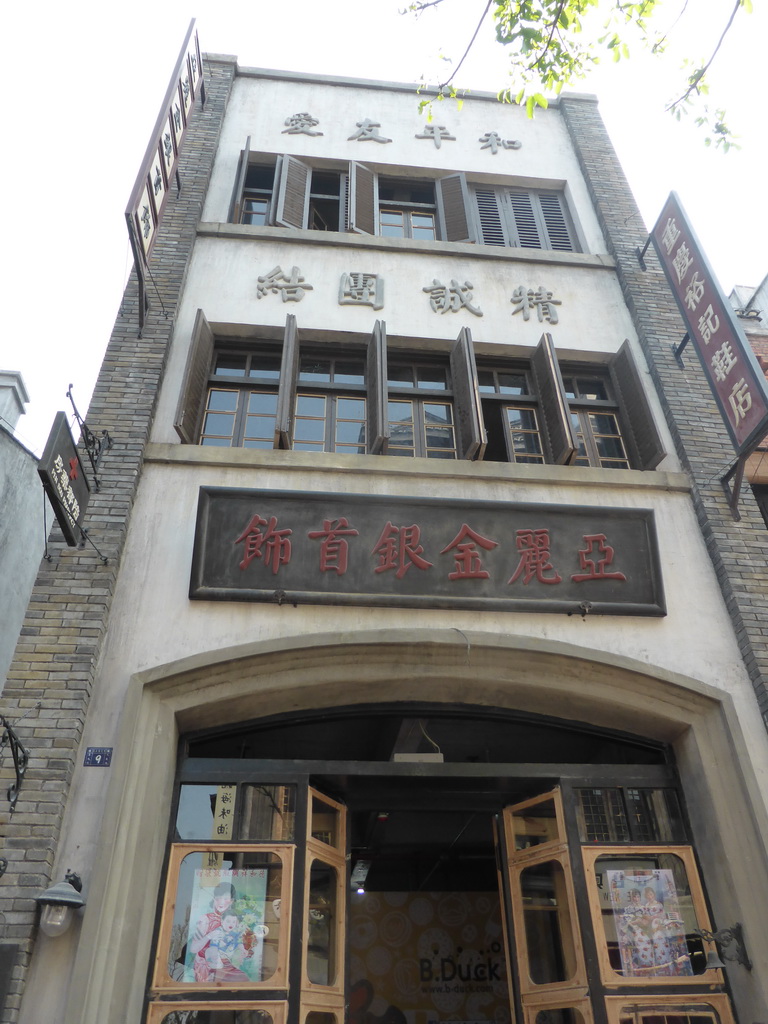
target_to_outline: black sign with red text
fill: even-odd
[[[655,248],[703,367],[704,372],[738,454],[748,453],[768,432],[768,385],[734,312],[721,290],[676,195],[673,191],[669,197],[651,234]]]
[[[43,454],[38,464],[38,472],[68,546],[76,546],[80,539],[80,528],[90,497],[90,489],[64,412],[58,412],[56,416]]]
[[[194,18],[190,24],[178,58],[125,213],[136,260],[142,259],[146,263],[152,248],[160,220],[177,166],[181,147],[196,100],[204,95],[203,69]]]
[[[282,604],[322,603],[490,610],[535,610],[551,612],[660,616],[666,614],[653,514],[652,510],[396,497],[376,495],[200,488],[190,590],[192,599],[278,602]]]

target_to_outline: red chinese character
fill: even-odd
[[[72,480],[77,479],[78,475],[78,461],[76,457],[69,458],[69,479]]]
[[[255,514],[240,536],[236,539],[235,543],[244,542],[244,554],[243,559],[240,563],[240,567],[243,571],[254,559],[263,557],[265,565],[270,566],[274,575],[278,572],[280,565],[289,563],[291,556],[291,542],[288,538],[293,531],[290,529],[276,530],[277,517],[271,517],[268,521]],[[260,526],[267,526],[267,530],[262,532]]]
[[[594,535],[584,535],[583,539],[588,547],[579,550],[579,556],[582,572],[571,576],[572,580],[576,582],[601,579],[615,579],[625,581],[627,576],[620,572],[606,572],[607,567],[612,563],[614,555],[614,549],[606,543],[606,537],[603,533]],[[594,555],[598,553],[601,557],[595,559]]]
[[[323,520],[323,531],[314,531],[307,534],[310,539],[321,538],[320,561],[320,571],[325,572],[333,570],[342,575],[346,572],[348,565],[348,542],[342,537],[349,536],[359,536],[359,531],[349,527],[348,521],[345,517],[341,517],[337,520]]]
[[[562,578],[553,567],[550,561],[550,541],[548,528],[536,530],[516,530],[516,546],[521,555],[517,570],[507,583],[512,584],[524,573],[523,584],[526,585],[534,578],[539,582],[546,584],[556,584],[561,582]],[[554,575],[548,578],[543,575],[551,571]]]
[[[383,530],[372,552],[379,555],[379,562],[374,571],[378,573],[396,568],[396,578],[401,579],[412,564],[424,571],[433,565],[421,557],[424,549],[420,544],[420,528],[416,525],[397,528],[389,521]]]
[[[446,553],[456,548],[454,556],[457,569],[448,576],[449,580],[462,579],[485,579],[490,577],[489,571],[483,569],[480,554],[477,550],[477,544],[485,550],[490,550],[498,546],[498,542],[486,538],[473,531],[465,522],[457,535],[440,553]]]

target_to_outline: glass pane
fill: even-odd
[[[268,202],[266,199],[246,199],[243,204],[242,223],[254,225],[266,225]]]
[[[512,823],[514,838],[514,848],[518,851],[529,849],[545,843],[558,840],[559,836],[556,815],[556,807],[554,798],[549,798],[541,802],[515,811],[512,815]]]
[[[336,1015],[330,1012],[315,1011],[311,1011],[306,1015],[305,1024],[337,1024],[337,1019]]]
[[[439,367],[428,367],[420,366],[416,368],[416,386],[421,389],[430,390],[447,390],[448,385],[447,376],[447,371]]]
[[[589,378],[577,377],[575,383],[577,391],[579,397],[590,400],[608,400],[608,395],[605,382],[597,378]]]
[[[412,237],[415,239],[421,239],[434,240],[436,236],[435,222],[434,215],[411,213],[411,219]]]
[[[543,463],[543,456],[536,414],[535,410],[529,408],[507,407],[505,411],[510,432],[512,450],[515,463]]]
[[[254,785],[243,786],[242,810],[238,838],[244,841],[293,841],[295,834],[295,804],[296,796],[295,785]]]
[[[625,790],[626,801],[632,820],[636,840],[642,842],[685,842],[687,838],[677,795],[674,790],[634,789]]]
[[[182,785],[176,819],[175,840],[180,841],[202,841],[221,838],[225,839],[232,838],[236,789],[236,785]],[[224,832],[216,831],[224,826]]]
[[[517,394],[521,395],[529,393],[526,376],[521,374],[498,372],[498,392],[504,394]]]
[[[478,380],[478,390],[482,393],[495,393],[496,389],[496,383],[494,371],[481,369],[479,368],[477,372]]]
[[[362,360],[336,360],[332,379],[338,384],[356,384],[363,385],[365,381],[365,368]]]
[[[202,436],[199,444],[206,446],[210,446],[231,447],[231,438],[229,437],[222,438],[212,437],[208,437]]]
[[[599,857],[595,863],[595,875],[601,902],[601,917],[611,965],[616,974],[627,977],[684,977],[703,973],[706,968],[706,957],[702,941],[694,932],[698,927],[685,865],[680,857],[670,853],[634,854]]]
[[[576,1008],[550,1008],[539,1010],[534,1019],[535,1024],[585,1024],[585,1019],[581,1011]]]
[[[207,409],[213,411],[235,411],[239,392],[235,391],[224,391],[216,389],[211,389],[208,396]]]
[[[269,448],[273,447],[276,423],[277,394],[273,392],[250,392],[248,398],[248,408],[244,430],[243,443],[244,447],[252,447]]]
[[[311,804],[311,818],[310,831],[311,837],[339,850],[342,839],[340,812],[336,806],[324,800],[318,795],[313,792]]]
[[[630,842],[629,829],[620,790],[615,788],[605,789],[582,789],[578,791],[577,815],[579,826],[580,838],[582,842]]]
[[[339,398],[337,402],[337,417],[341,419],[361,421],[365,419],[366,411],[366,404],[364,399]]]
[[[336,868],[314,859],[310,869],[310,886],[308,916],[307,973],[310,982],[321,985],[333,985],[336,980],[337,971],[336,956],[336,930],[338,917],[336,903],[338,877]]]
[[[452,424],[452,406],[445,404],[425,403],[424,407],[425,411],[425,420],[428,427],[436,425],[447,425]]]
[[[405,237],[405,221],[403,211],[389,210],[380,210],[380,231],[382,236],[397,237]]]
[[[326,399],[325,396],[297,395],[297,414],[303,416],[325,418]]]
[[[275,416],[277,408],[277,393],[261,392],[250,392],[248,404],[248,413],[252,415],[268,415]]]
[[[414,387],[414,368],[410,366],[406,366],[388,365],[387,376],[388,374],[388,386],[391,387]]]
[[[172,1011],[162,1018],[161,1024],[273,1024],[273,1017],[268,1011],[261,1009],[196,1009],[192,1010],[186,1008]]]
[[[261,353],[252,354],[249,372],[249,376],[265,378],[272,380],[279,380],[281,360],[279,356]]]
[[[414,424],[413,420],[414,412],[412,402],[388,402],[388,417],[390,432],[390,438],[388,452],[399,455],[414,455]]]
[[[299,380],[306,383],[317,382],[323,382],[328,383],[331,379],[331,360],[314,357],[302,357],[300,361],[299,376]]]
[[[261,851],[235,852],[224,847],[214,851],[192,852],[185,857],[180,866],[168,960],[168,973],[174,981],[201,984],[252,984],[267,980],[275,973],[280,935],[280,900],[283,862],[275,854]]]
[[[573,976],[576,966],[569,907],[566,893],[564,869],[558,861],[551,861],[525,868],[520,874],[520,884],[524,916],[529,975],[534,984],[550,984],[568,980]]]
[[[245,376],[246,364],[246,356],[226,353],[220,353],[216,355],[215,364],[214,375],[221,376]]]
[[[234,414],[214,413],[208,413],[205,417],[202,437],[214,436],[221,438],[231,438],[233,433],[234,425]]]
[[[658,1002],[651,1004],[645,1001],[641,1004],[636,1003],[622,1007],[619,1016],[619,1024],[720,1024],[722,1017],[710,1004],[702,1003],[696,999],[686,1000],[685,1004],[673,1003],[661,997]]]

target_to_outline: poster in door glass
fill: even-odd
[[[264,923],[265,903],[268,873],[266,869],[196,869],[194,875],[183,981],[195,983],[245,983],[261,980],[264,939],[269,930]]]
[[[619,948],[623,975],[627,977],[689,976],[693,974],[686,942],[685,931],[673,872],[664,868],[651,871],[610,870],[606,872]]]

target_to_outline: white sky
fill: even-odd
[[[459,60],[486,0],[450,0],[417,20],[397,13],[407,0],[293,0],[281,5],[260,0],[198,0],[192,9],[180,0],[137,0],[120,5],[91,0],[5,4],[0,23],[5,45],[4,158],[0,172],[6,245],[1,278],[5,329],[0,348],[0,368],[21,371],[31,399],[15,435],[39,456],[57,410],[71,411],[65,393],[70,382],[80,411],[84,416],[132,262],[123,213],[190,19],[196,17],[202,51],[235,54],[242,65],[405,82],[447,77],[441,53]],[[660,62],[636,55],[628,62],[608,63],[576,89],[598,94],[600,109],[648,226],[652,226],[670,189],[676,189],[725,292],[735,284],[758,285],[768,271],[768,181],[768,139],[762,83],[768,33],[766,0],[756,0],[753,14],[739,13],[711,72],[712,106],[725,106],[743,149],[725,154],[704,147],[702,134],[689,124],[678,125],[663,109],[664,101],[682,91],[681,54],[668,53]],[[688,0],[690,10],[675,32],[684,54],[698,60],[709,55],[732,8],[732,0]],[[459,74],[458,85],[494,92],[507,83],[506,57],[487,24]],[[665,0],[670,15],[660,14],[659,25],[672,22],[683,0]]]

